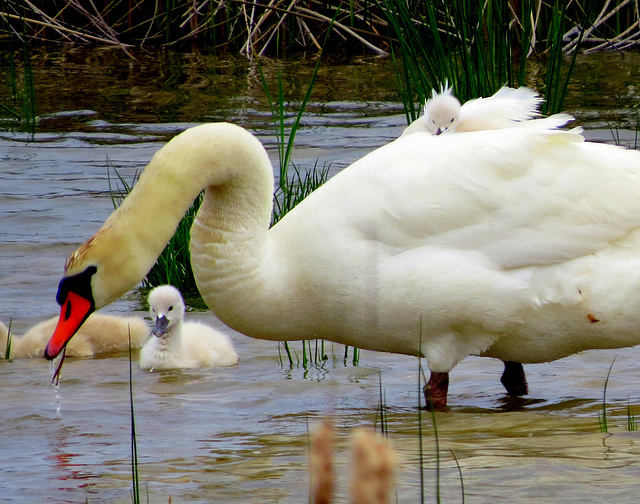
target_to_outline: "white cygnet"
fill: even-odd
[[[237,363],[238,357],[229,338],[224,334],[205,324],[197,322],[184,322],[185,306],[181,293],[174,286],[164,285],[154,289],[150,294],[148,299],[151,313],[155,321],[155,326],[150,337],[141,350],[139,358],[139,364],[142,369],[156,370],[220,366],[229,366]]]
[[[538,109],[542,100],[536,91],[526,87],[514,88],[504,86],[493,95],[489,97],[470,100],[461,105],[459,100],[453,95],[452,87],[446,84],[440,88],[440,93],[433,90],[431,98],[425,101],[424,113],[403,131],[402,136],[419,132],[428,133],[435,135],[457,132],[465,132],[509,128],[514,127],[525,127],[531,129],[552,129],[562,127],[573,118],[566,114],[556,114],[546,118],[541,118]]]

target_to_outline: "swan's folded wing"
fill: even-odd
[[[431,246],[480,252],[502,268],[552,264],[597,252],[633,231],[640,223],[640,153],[615,147],[587,142],[576,132],[533,131],[520,128],[488,131],[442,136],[407,136],[370,154],[332,179],[331,202],[318,201],[329,221],[343,219],[349,232],[400,251]]]

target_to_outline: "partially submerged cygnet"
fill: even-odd
[[[237,363],[238,357],[229,338],[220,332],[205,324],[197,322],[184,322],[185,306],[181,293],[174,286],[165,285],[156,288],[151,292],[148,299],[151,313],[155,321],[155,326],[149,339],[141,350],[139,358],[139,364],[142,369],[171,369],[222,366],[229,366]]]
[[[132,349],[138,349],[142,346],[150,332],[149,328],[143,318],[134,316],[126,317],[94,313],[83,323],[74,339],[66,346],[66,356],[75,357],[87,357],[125,351],[129,350],[129,341]],[[15,335],[12,330],[10,358],[32,358],[43,357],[45,348],[58,323],[58,317],[56,316],[35,325],[22,336]],[[0,354],[4,355],[6,351],[8,328],[0,321]]]

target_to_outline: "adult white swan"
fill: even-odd
[[[238,126],[222,123],[196,126],[180,134],[156,153],[131,193],[97,233],[68,258],[56,298],[61,306],[60,321],[46,348],[46,358],[57,356],[90,313],[120,297],[145,275],[171,236],[186,209],[203,188],[208,189],[192,230],[191,254],[198,287],[210,309],[227,325],[249,336],[274,340],[325,339],[368,349],[424,356],[431,371],[431,398],[436,406],[445,406],[449,371],[465,356],[479,354],[521,363],[550,361],[590,348],[623,347],[640,343],[640,153],[585,141],[579,133],[520,127],[437,136],[418,133],[402,137],[374,151],[340,172],[269,230],[273,185],[272,167],[264,148],[254,136]]]

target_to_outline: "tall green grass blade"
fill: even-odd
[[[9,60],[9,80],[8,84],[11,91],[12,105],[0,104],[0,111],[3,111],[13,118],[18,120],[21,130],[27,132],[34,133],[36,129],[37,118],[35,86],[31,50],[26,35],[27,29],[24,18],[20,16],[21,42],[19,49],[14,47],[14,37],[10,35],[7,39],[7,52]],[[16,52],[22,53],[23,63],[21,72],[19,72],[19,65],[15,57]],[[7,20],[0,16],[0,27],[2,32],[8,24]]]
[[[633,431],[637,431],[637,422],[634,414],[631,408],[631,407],[629,399],[628,398],[627,405],[627,425],[628,431],[632,432]]]
[[[615,362],[616,358],[614,358],[610,366],[604,383],[603,394],[602,412],[599,415],[599,421],[600,431],[604,433],[609,433],[608,427],[607,410],[606,398],[608,383],[610,378],[611,372]]]
[[[400,0],[381,0],[400,55],[400,62],[396,59],[394,47],[391,52],[400,84],[400,93],[409,122],[417,117],[415,101],[422,104],[431,91],[447,81],[451,84],[457,97],[462,101],[481,96],[489,96],[504,85],[519,86],[525,83],[528,57],[531,52],[536,28],[531,18],[540,4],[532,0],[522,0],[520,19],[515,18],[509,2],[494,0],[437,0],[413,5]],[[545,6],[545,12],[550,11],[551,21],[549,32],[545,34],[550,54],[544,93],[547,100],[543,113],[554,113],[562,109],[577,54],[577,46],[568,65],[564,63],[563,39],[567,26],[566,2],[557,2],[552,6]],[[590,9],[580,18],[583,25],[588,23]]]
[[[36,122],[37,118],[35,88],[33,70],[31,60],[31,50],[25,36],[23,42],[24,65],[23,96],[23,111],[22,115],[23,123],[23,130],[34,133],[36,129]],[[23,32],[26,33],[26,27],[23,20]]]
[[[419,459],[418,457],[420,480],[420,502],[425,503],[425,488],[424,465],[424,451],[422,425],[422,404],[423,392],[422,377],[424,373],[422,362],[422,357],[418,357],[418,425]],[[420,347],[422,346],[423,326],[422,315],[420,318]]]
[[[132,495],[134,504],[140,504],[139,474],[138,467],[138,460],[137,441],[135,423],[133,391],[132,351],[131,348],[131,336],[129,332],[129,392],[130,396],[131,442],[131,457],[132,479]]]
[[[4,358],[6,360],[10,360],[11,358],[11,348],[13,335],[12,334],[12,318],[10,318],[7,335],[6,345],[5,349]]]
[[[281,343],[284,348],[288,358],[290,367],[294,367],[294,362],[292,354],[287,341],[282,341],[278,343],[280,344]],[[280,359],[280,364],[282,365],[283,364],[282,359]],[[280,345],[278,345],[279,349]]]
[[[286,177],[284,187],[281,181],[274,193],[274,201],[273,212],[271,222],[273,226],[283,217],[312,192],[323,184],[328,178],[329,170],[329,166],[325,165],[319,169],[317,162],[310,170],[303,173],[297,166],[291,163],[290,167],[293,172],[286,171],[284,175]]]
[[[302,352],[303,350],[302,362],[303,368],[307,369],[309,361],[307,355],[307,349],[306,340],[302,340]]]
[[[564,42],[564,35],[568,30],[568,24],[566,12],[567,2],[556,0],[552,14],[548,40],[549,48],[549,57],[547,70],[545,78],[545,101],[541,108],[543,114],[548,115],[562,111],[568,90],[570,79],[574,69],[578,53],[587,27],[590,23],[590,18],[594,8],[594,3],[590,1],[584,2],[585,7],[582,11],[582,16],[578,25],[583,27],[579,32],[578,38],[572,50],[572,54],[566,70],[562,70],[565,65]]]
[[[352,365],[356,366],[359,364],[360,354],[360,349],[356,347],[353,347],[352,364]]]
[[[274,203],[271,223],[272,227],[307,196],[327,180],[329,171],[329,165],[318,169],[317,160],[312,169],[303,173],[292,161],[292,157],[296,134],[301,125],[302,119],[316,82],[322,59],[318,57],[304,96],[293,119],[291,126],[287,128],[286,121],[284,89],[281,71],[277,71],[277,92],[278,102],[274,103],[261,63],[257,59],[257,67],[264,91],[269,103],[278,141],[279,167],[279,182],[274,194]],[[315,343],[316,352],[312,351],[311,341],[302,341],[302,366],[306,369],[310,364],[317,365],[322,365],[325,361],[324,351],[318,353],[318,342]],[[290,366],[294,364],[288,342],[282,342],[288,357]],[[354,365],[357,361],[357,350],[354,348]],[[325,44],[329,34],[326,34]]]
[[[268,84],[259,60],[257,60],[257,66],[264,90],[269,102],[277,134],[280,169],[279,186],[282,191],[287,191],[288,177],[288,169],[290,165],[296,134],[301,124],[302,118],[316,82],[319,69],[322,61],[322,57],[318,57],[304,96],[287,134],[284,93],[282,77],[279,69],[277,74],[278,94],[278,101],[276,105],[272,100]]]
[[[377,425],[379,420],[380,431],[383,435],[388,436],[388,416],[387,411],[388,409],[386,401],[386,394],[383,387],[382,380],[382,374],[383,373],[379,372],[379,399],[378,406],[376,414],[376,420],[374,428],[378,426]]]

